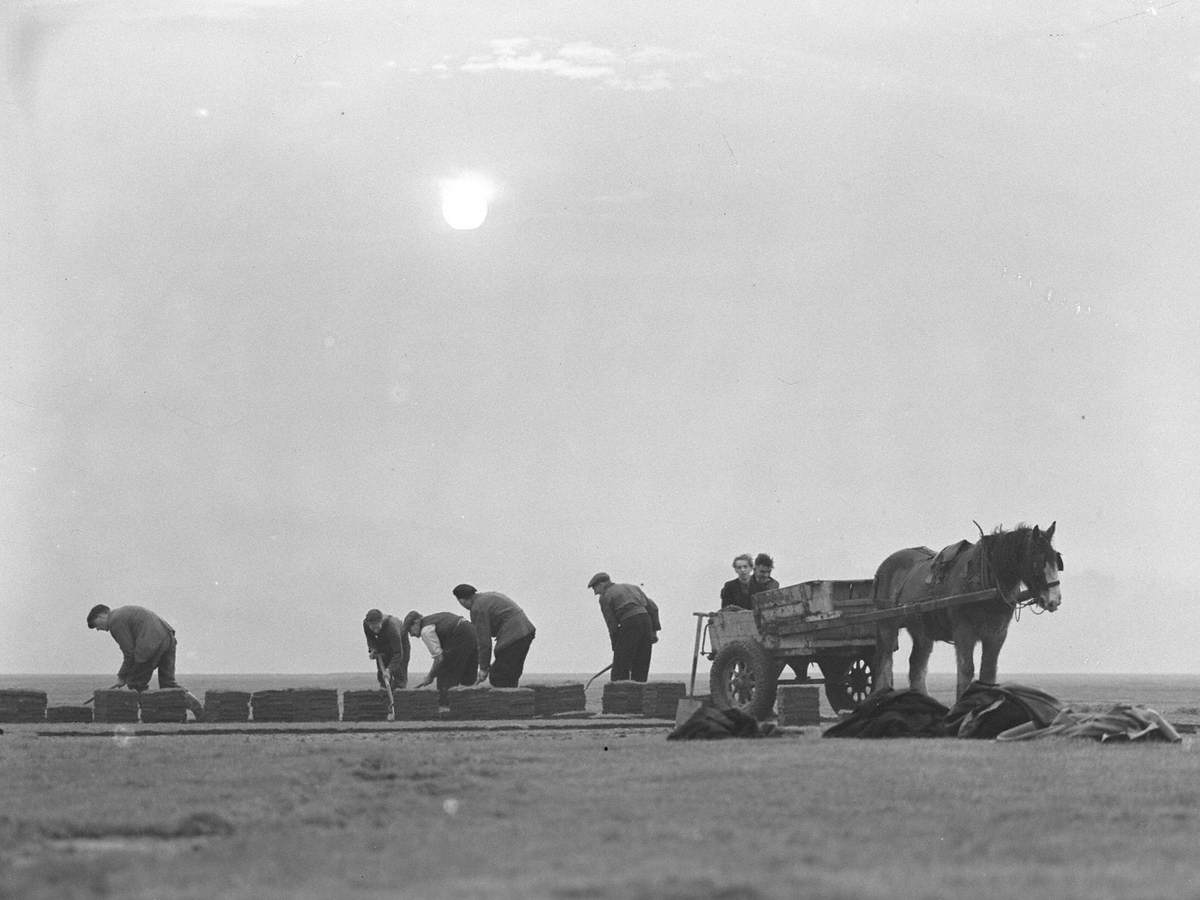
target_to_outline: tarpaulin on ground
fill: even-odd
[[[826,730],[822,737],[886,738],[891,737],[941,737],[946,735],[945,718],[949,710],[941,703],[926,695],[914,690],[886,690],[868,697],[848,716]]]
[[[1047,737],[1064,737],[1083,738],[1107,742],[1153,741],[1174,743],[1182,741],[1179,733],[1163,716],[1153,709],[1129,704],[1117,704],[1104,713],[1079,713],[1065,708],[1047,725],[1041,726],[1031,721],[1008,729],[995,736],[1000,741],[1032,740]]]
[[[756,738],[778,736],[782,733],[771,723],[760,724],[754,717],[735,708],[723,709],[707,703],[699,708],[686,720],[668,735],[668,740],[705,740],[735,738]]]
[[[991,685],[973,681],[948,713],[945,720],[947,734],[963,738],[990,739],[1011,728],[1028,723],[1042,729],[1050,724],[1064,708],[1064,704],[1048,694],[1036,688],[1010,683]]]

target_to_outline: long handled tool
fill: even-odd
[[[382,683],[388,694],[388,709],[389,717],[394,718],[395,712],[394,697],[390,673],[384,666],[380,658],[376,657],[377,669]]]
[[[589,686],[590,688],[590,684],[603,674],[608,671],[613,667],[611,663],[594,675],[586,682],[585,687],[585,692]]]
[[[91,704],[94,700],[94,693],[92,696],[83,701],[81,705],[85,705]],[[122,683],[116,683],[107,690],[113,690],[118,688],[122,686]]]

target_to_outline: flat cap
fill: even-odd
[[[587,585],[588,588],[592,588],[601,583],[606,582],[611,582],[610,576],[605,572],[599,572],[592,576]]]

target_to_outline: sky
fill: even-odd
[[[610,661],[607,634],[587,581],[596,570],[644,587],[663,612],[652,672],[690,669],[697,611],[713,610],[736,553],[772,553],[780,582],[867,577],[896,548],[944,545],[998,526],[1051,523],[1066,566],[1059,611],[1015,623],[999,663],[1005,672],[1199,673],[1200,321],[1200,3],[926,2],[691,4],[486,3],[283,0],[23,0],[0,15],[0,673],[98,673],[120,665],[115,644],[84,625],[92,603],[148,605],[178,629],[180,672],[340,672],[369,667],[360,624],[364,611],[459,611],[450,589],[460,581],[513,596],[537,627],[529,672],[593,672]],[[464,176],[488,185],[486,219],[473,230],[450,227],[440,191]],[[930,667],[952,672],[952,648],[938,646]]]

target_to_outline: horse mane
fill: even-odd
[[[1035,527],[1022,522],[1011,530],[1006,530],[1001,526],[997,526],[991,534],[982,534],[978,543],[985,552],[988,563],[996,582],[1002,590],[1008,590],[1022,580],[1022,562],[1027,556]]]

